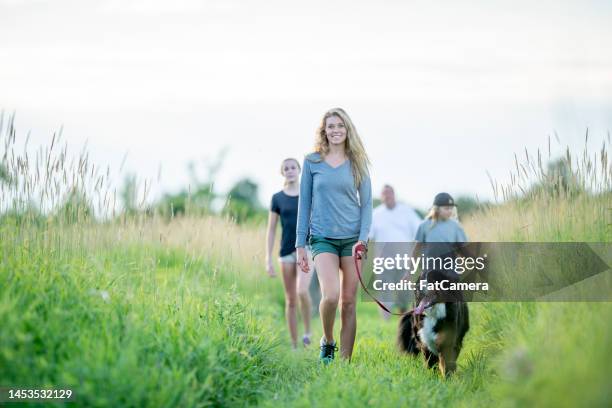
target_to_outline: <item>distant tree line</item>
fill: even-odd
[[[195,164],[189,163],[190,184],[175,193],[167,193],[153,203],[144,204],[144,199],[138,200],[139,185],[135,174],[127,174],[117,195],[122,208],[117,215],[126,219],[138,216],[151,216],[156,214],[168,219],[183,216],[221,215],[237,223],[256,223],[265,222],[268,210],[259,201],[259,185],[248,176],[239,180],[224,195],[215,191],[215,179],[220,169],[224,156],[223,152],[215,162],[206,166],[206,174],[203,178],[196,175]],[[72,188],[65,194],[63,199],[50,214],[43,215],[32,203],[16,203],[15,208],[4,211],[2,218],[10,217],[18,221],[27,219],[39,223],[59,220],[65,223],[71,223],[90,220],[94,218],[93,206],[85,193],[77,188]],[[549,196],[561,194],[575,195],[585,189],[578,181],[575,174],[565,157],[550,162],[534,183],[520,195],[512,197],[521,200],[527,200],[534,196],[542,194]],[[483,202],[470,195],[461,195],[455,198],[460,219],[465,219],[469,214],[494,206],[489,202]],[[0,185],[8,186],[17,182],[17,176],[12,173],[5,162],[0,162]],[[414,208],[422,218],[426,215],[427,209]],[[380,205],[380,199],[374,198],[374,206]]]
[[[225,150],[218,157],[216,161],[205,165],[205,177],[197,176],[196,166],[193,162],[189,163],[188,168],[190,179],[189,186],[181,189],[175,193],[166,193],[158,200],[144,209],[139,210],[136,197],[138,189],[136,177],[131,174],[126,177],[119,194],[125,215],[130,216],[138,214],[144,211],[147,215],[157,213],[168,219],[181,216],[221,215],[237,223],[254,222],[264,222],[268,213],[258,200],[259,188],[258,183],[247,177],[238,180],[229,190],[226,194],[217,193],[214,188],[216,175],[220,169],[225,156]]]

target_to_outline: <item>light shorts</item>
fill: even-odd
[[[297,262],[296,251],[293,251],[293,252],[287,255],[278,258],[281,263],[295,263]]]
[[[335,254],[339,257],[352,256],[352,248],[358,240],[358,237],[342,239],[336,239],[317,236],[310,236],[310,242],[313,258],[320,253],[331,253]]]
[[[297,261],[297,257],[296,252],[298,251],[293,251],[293,252],[287,255],[278,258],[281,263],[296,263]],[[306,245],[305,248],[307,252],[307,256],[312,257],[311,253],[311,249],[310,245]]]

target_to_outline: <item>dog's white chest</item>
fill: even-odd
[[[418,332],[421,342],[425,343],[430,351],[436,355],[438,354],[435,340],[437,335],[434,331],[434,328],[438,320],[442,319],[446,317],[446,308],[444,303],[438,303],[425,311],[425,317],[423,321],[423,327]]]

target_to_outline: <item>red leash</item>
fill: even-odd
[[[413,313],[418,315],[423,313],[424,309],[431,305],[426,303],[425,299],[422,299],[418,306],[415,307],[405,313],[394,313],[390,310],[381,302],[374,296],[369,292],[366,286],[363,281],[361,273],[360,262],[364,257],[367,251],[366,246],[362,243],[358,243],[353,249],[353,256],[358,277],[359,280],[362,287],[369,297],[373,299],[378,305],[381,308],[388,313],[392,315],[403,316],[406,314]]]

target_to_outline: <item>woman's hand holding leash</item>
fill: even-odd
[[[309,271],[309,266],[306,251],[304,247],[298,247],[296,251],[297,261],[297,263],[300,268],[303,272],[308,273]]]
[[[357,243],[353,246],[352,251],[353,257],[360,260],[365,259],[367,254],[367,244],[363,241],[357,241]]]

